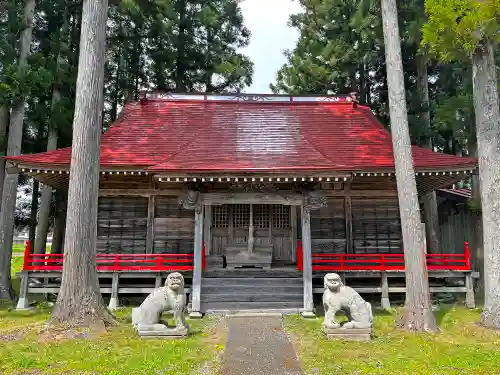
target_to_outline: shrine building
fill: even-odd
[[[169,272],[180,271],[185,277],[192,316],[221,311],[261,311],[302,312],[305,317],[314,315],[313,295],[322,292],[322,277],[327,272],[335,272],[361,293],[379,293],[383,307],[390,306],[389,293],[404,293],[404,258],[391,135],[376,118],[370,108],[357,103],[354,96],[317,96],[166,94],[153,93],[125,106],[117,121],[103,134],[100,149],[100,186],[98,207],[97,262],[101,291],[109,300],[110,308],[116,308],[124,295],[148,293],[163,282]],[[477,172],[477,159],[445,154],[414,146],[412,150],[418,196],[452,185]],[[442,249],[442,255],[427,249],[427,261],[432,293],[443,291],[465,293],[468,305],[473,306],[473,276],[466,242],[461,249]],[[43,153],[6,157],[8,166],[57,189],[68,189],[71,147]],[[26,307],[28,294],[58,292],[64,254],[32,254],[27,245],[19,308]],[[451,288],[443,280],[455,277],[459,281]],[[42,284],[29,283],[32,278],[44,279]]]

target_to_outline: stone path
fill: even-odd
[[[222,375],[298,375],[302,373],[293,347],[284,331],[281,317],[227,317],[228,335],[222,359]]]

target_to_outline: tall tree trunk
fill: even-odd
[[[52,199],[52,188],[48,185],[43,184],[42,188],[37,229],[34,245],[34,253],[41,254],[46,253],[46,247],[47,235],[49,228],[50,210]],[[57,131],[53,125],[49,128],[47,147],[47,151],[51,151],[57,149],[57,142],[58,138]],[[58,94],[60,99],[60,95]],[[53,101],[54,103],[54,96]]]
[[[97,211],[98,203],[100,144],[104,79],[104,68],[106,40],[106,28],[108,1],[84,0],[83,6],[79,64],[73,128],[72,159],[68,193],[68,211],[66,227],[63,270],[61,288],[50,321],[54,324],[63,324],[70,327],[91,327],[95,325],[114,323],[114,318],[107,310],[100,292],[96,266]]]
[[[7,129],[9,122],[9,107],[5,104],[0,106],[0,154],[2,156],[6,155],[5,154],[7,143]],[[3,185],[5,174],[5,160],[2,158],[0,158],[0,186],[4,186]],[[0,189],[0,209],[1,207],[2,195],[2,191]]]
[[[40,185],[38,180],[34,179],[33,182],[32,194],[32,198],[30,212],[29,238],[30,243],[34,244],[37,225],[38,202],[39,189]]]
[[[420,116],[424,123],[426,134],[425,147],[432,149],[432,140],[430,135],[431,129],[430,119],[429,98],[428,83],[427,62],[425,56],[419,55],[417,57],[417,88],[421,105]],[[436,192],[434,191],[423,196],[422,199],[424,212],[425,228],[427,239],[427,245],[431,252],[436,253],[440,253],[439,231],[439,224],[437,202]]]
[[[10,171],[4,178],[2,197],[2,203],[0,213],[0,300],[12,300],[13,297],[10,273],[12,250],[12,241],[14,225],[14,220],[13,220],[17,195],[18,171]],[[18,97],[13,100],[13,106],[9,126],[9,131],[7,151],[7,155],[19,155],[21,152],[21,148],[23,132],[23,123],[25,108],[25,97]],[[18,62],[18,69],[21,74],[26,70],[32,39],[33,18],[35,7],[35,0],[26,0],[23,15],[23,27],[20,38],[20,54]]]
[[[53,236],[51,249],[51,253],[63,253],[64,238],[66,225],[67,205],[67,192],[62,190],[56,190],[55,197],[56,195],[56,212],[54,224]]]
[[[366,74],[365,68],[365,64],[360,64],[359,69],[359,76],[360,74],[359,83],[359,90],[360,104],[365,105],[366,105],[366,77],[365,72]]]
[[[472,268],[480,273],[480,277],[476,284],[476,294],[481,302],[484,298],[484,281],[485,277],[484,268],[483,230],[481,203],[481,195],[479,175],[473,175],[471,179],[472,183],[471,196],[472,200],[471,219],[471,236],[470,243]],[[477,138],[475,124],[471,126],[468,146],[470,157],[478,157]]]
[[[481,317],[481,323],[487,327],[499,329],[500,325],[500,123],[499,102],[494,51],[491,41],[485,40],[475,51],[472,58],[473,72],[473,91],[478,143],[480,188],[482,206],[484,257],[484,286],[485,296],[484,307]]]
[[[66,46],[66,39],[69,26],[69,5],[67,4],[65,8],[64,15],[63,24],[61,28],[59,48],[56,60],[56,80],[53,88],[51,106],[51,122],[49,126],[47,145],[47,151],[51,151],[57,149],[58,135],[57,125],[55,119],[55,113],[57,109],[57,105],[60,101],[61,97],[60,90],[63,78],[61,69],[63,64],[63,54],[67,51]],[[42,189],[37,230],[34,246],[34,253],[41,254],[46,252],[47,235],[49,228],[50,211],[53,192],[51,187],[47,185],[43,185]]]
[[[420,226],[420,215],[408,124],[403,70],[396,0],[382,0],[381,2],[388,86],[390,118],[400,212],[402,228],[406,275],[406,301],[399,324],[406,329],[412,331],[433,331],[437,329],[435,318],[432,312],[425,255],[424,240]]]
[[[176,69],[175,78],[175,92],[186,92],[186,87],[184,83],[185,77],[185,68],[184,64],[185,56],[186,43],[185,39],[186,29],[186,0],[179,0],[177,4],[178,4],[177,11],[179,15],[179,25],[177,45]]]

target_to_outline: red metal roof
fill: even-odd
[[[391,134],[380,124],[369,108],[347,102],[285,102],[198,100],[147,100],[142,103],[131,103],[124,108],[121,118],[103,135],[101,142],[101,168],[127,168],[136,167],[157,171],[211,172],[220,171],[230,172],[329,171],[356,171],[389,170],[394,168]],[[473,167],[478,164],[475,159],[437,153],[413,146],[414,163],[417,170],[438,170]],[[62,167],[69,166],[72,149],[66,148],[50,152],[7,157],[10,161],[29,166]]]
[[[440,191],[451,194],[466,198],[470,199],[471,197],[472,199],[472,194],[471,189],[461,188],[457,189],[439,189]]]

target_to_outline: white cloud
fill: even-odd
[[[294,47],[299,35],[297,30],[287,26],[290,15],[301,11],[301,7],[297,0],[244,0],[241,5],[245,24],[251,31],[251,40],[249,46],[240,51],[249,56],[255,65],[255,69],[253,79],[253,84],[244,91],[251,93],[270,93],[269,84],[274,82],[276,78],[276,74],[279,69],[285,62],[283,51]]]

